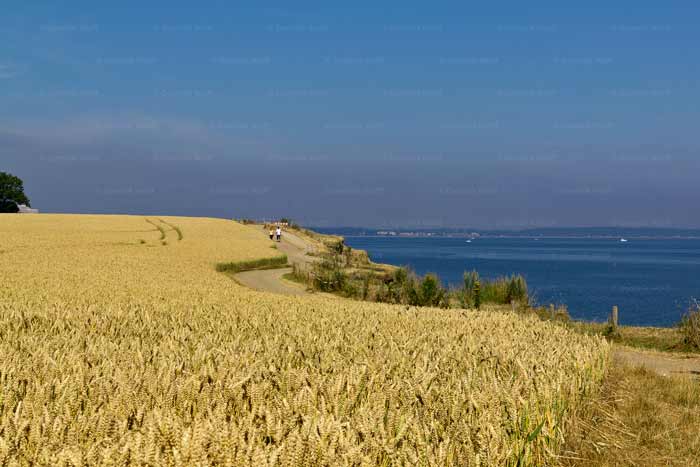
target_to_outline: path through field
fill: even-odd
[[[663,376],[681,375],[685,375],[700,379],[700,357],[694,356],[684,356],[680,354],[663,353],[651,351],[644,351],[621,346],[617,346],[615,350],[615,357],[621,361],[633,367],[637,367],[642,366]]]
[[[237,281],[243,285],[256,290],[266,291],[286,295],[305,295],[309,293],[303,285],[282,279],[284,275],[292,271],[290,267],[285,268],[247,271],[239,273],[234,276]],[[284,231],[282,235],[281,242],[275,244],[279,251],[287,255],[289,264],[307,264],[315,259],[307,254],[314,251],[314,247],[295,234]],[[260,227],[261,232],[268,236],[267,230]]]
[[[291,272],[293,268],[287,267],[286,268],[248,271],[239,273],[234,276],[239,283],[247,287],[257,290],[271,292],[284,295],[304,295],[308,293],[303,285],[288,281],[283,278],[284,274]]]

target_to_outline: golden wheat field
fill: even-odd
[[[581,396],[593,390],[601,379],[609,350],[603,341],[573,333],[552,324],[505,313],[410,308],[319,297],[286,297],[246,290],[215,269],[216,263],[275,256],[279,254],[259,231],[227,220],[147,216],[38,215],[0,215],[0,465],[249,465],[253,466],[378,465],[538,465],[551,462],[563,437],[562,424]]]

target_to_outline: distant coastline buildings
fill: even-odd
[[[23,204],[18,204],[17,206],[19,210],[18,213],[22,213],[29,214],[35,213],[33,214],[39,213],[38,209],[31,208]]]
[[[381,230],[376,232],[376,236],[385,236],[412,237],[441,237],[452,236],[459,237],[476,238],[480,237],[480,234],[476,232],[455,234],[438,233],[425,231],[395,231]]]

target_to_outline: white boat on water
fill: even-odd
[[[467,242],[465,243],[470,243],[473,241],[470,239],[465,241]]]
[[[624,243],[629,241],[628,240],[624,238],[622,238],[621,237],[620,242]]]

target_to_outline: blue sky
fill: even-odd
[[[441,226],[507,227],[562,225],[700,226],[694,207],[700,197],[698,146],[698,7],[694,3],[594,2],[569,7],[559,2],[391,2],[351,2],[343,6],[320,2],[275,3],[251,2],[122,2],[113,5],[77,2],[9,2],[0,18],[0,170],[10,170],[23,178],[35,206],[54,212],[119,212],[261,217],[290,216],[312,225]]]

